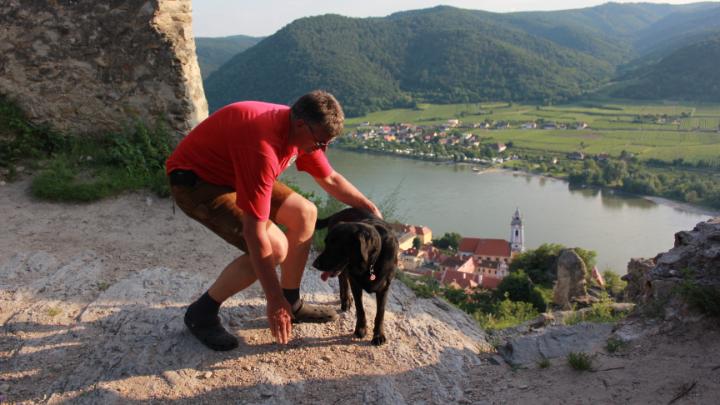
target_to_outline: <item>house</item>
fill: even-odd
[[[500,153],[506,150],[507,148],[507,146],[505,144],[501,143],[491,144],[491,148],[497,152]]]
[[[425,226],[420,226],[397,223],[390,224],[391,229],[398,235],[398,240],[400,251],[406,251],[413,248],[413,242],[415,238],[419,239],[421,245],[426,245],[432,243],[432,233],[431,229]]]
[[[398,262],[398,267],[403,270],[409,271],[410,270],[414,270],[422,267],[425,262],[425,257],[428,255],[423,251],[412,248],[400,254]]]
[[[521,125],[521,129],[535,129],[537,128],[537,124],[534,122],[529,122]]]
[[[447,124],[449,127],[453,128],[459,126],[460,122],[458,119],[448,119]]]
[[[512,257],[511,246],[508,241],[501,239],[469,238],[465,237],[461,241],[458,248],[458,253],[462,256],[466,257],[470,256],[479,262],[483,260],[509,263]]]
[[[467,273],[476,273],[476,267],[473,258],[469,257],[463,258],[457,256],[453,256],[447,258],[440,263],[438,267],[443,271],[450,270]]]
[[[420,240],[422,246],[423,245],[428,244],[432,242],[432,232],[430,228],[429,227],[420,225],[421,226],[415,226],[415,233]]]
[[[433,273],[434,278],[447,287],[452,287],[468,291],[479,286],[481,282],[481,276],[478,274],[469,273],[451,270],[447,270]]]
[[[509,274],[509,266],[507,262],[499,260],[475,260],[476,267],[476,271],[484,276],[491,277],[502,279]]]
[[[553,130],[558,128],[558,126],[554,123],[545,123],[544,125],[543,123],[542,129],[547,130]]]
[[[583,152],[577,151],[575,152],[573,152],[567,155],[568,159],[573,160],[583,160],[585,159],[585,155]]]
[[[595,156],[595,160],[603,162],[609,160],[610,157],[608,153],[600,153]]]
[[[578,130],[589,129],[589,127],[587,123],[586,122],[582,122],[578,124],[577,123],[576,129]]]

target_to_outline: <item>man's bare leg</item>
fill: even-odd
[[[287,227],[285,234],[287,238],[288,248],[287,258],[281,265],[282,276],[281,285],[286,298],[293,307],[295,314],[296,321],[323,322],[331,321],[337,318],[337,313],[332,308],[303,303],[299,298],[299,289],[311,246],[317,215],[317,209],[314,204],[297,193],[292,193],[279,208],[277,214],[277,222]]]
[[[251,265],[249,254],[243,254],[227,265],[207,292],[213,300],[219,303],[223,302],[230,297],[253,284],[258,279]],[[268,231],[273,247],[276,262],[283,262],[288,254],[288,242],[285,236],[282,232],[275,224],[268,222],[269,226]]]
[[[222,351],[231,350],[237,347],[239,343],[236,337],[227,331],[222,325],[217,314],[220,306],[223,301],[254,283],[257,278],[250,261],[249,255],[244,254],[229,263],[207,292],[189,306],[184,319],[186,325],[195,336],[204,344],[214,350]],[[287,240],[281,230],[275,224],[269,223],[268,231],[273,249],[274,260],[282,263],[287,253]]]

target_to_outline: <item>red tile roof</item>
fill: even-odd
[[[468,289],[473,288],[479,286],[480,278],[478,274],[473,274],[451,270],[447,270],[442,273],[440,281],[442,284],[447,285],[455,284],[459,286],[464,289]]]
[[[502,279],[494,277],[484,276],[483,275],[481,282],[481,286],[486,289],[496,289],[502,280]]]
[[[460,243],[458,251],[470,253],[477,256],[486,256],[509,257],[511,256],[511,249],[510,244],[507,240],[499,239],[471,238],[463,238]]]

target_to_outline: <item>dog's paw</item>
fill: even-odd
[[[357,327],[354,332],[354,336],[358,338],[363,338],[365,337],[367,333],[367,329],[364,327]]]
[[[379,346],[385,343],[386,343],[386,338],[383,333],[380,335],[374,336],[371,342],[371,344],[375,346]]]

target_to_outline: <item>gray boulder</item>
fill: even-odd
[[[613,329],[613,325],[608,323],[582,323],[571,326],[551,326],[540,330],[535,333],[509,339],[505,345],[501,346],[498,350],[507,363],[516,366],[526,366],[535,364],[544,359],[550,359],[564,357],[571,352],[580,352],[591,353],[599,351],[605,344]]]
[[[592,301],[587,292],[586,281],[588,272],[585,264],[580,256],[573,249],[563,249],[560,254],[557,261],[557,278],[553,292],[553,304],[561,309],[571,309],[574,303],[586,304]]]

